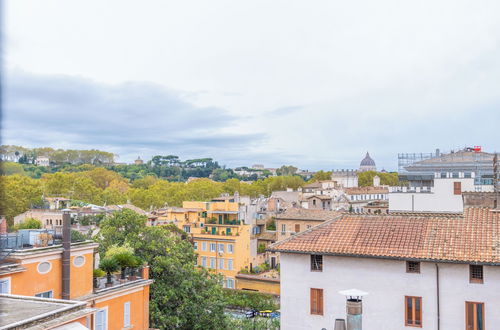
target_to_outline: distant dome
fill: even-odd
[[[376,166],[375,162],[374,161],[370,156],[368,152],[367,151],[365,158],[361,161],[360,166]]]

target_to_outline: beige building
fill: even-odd
[[[48,209],[31,209],[27,211],[14,217],[14,225],[17,225],[23,222],[27,219],[32,218],[38,220],[42,223],[43,228],[48,229],[62,228],[62,211],[58,210]]]
[[[311,228],[324,222],[325,221],[330,220],[340,215],[341,213],[333,211],[310,209],[294,208],[286,211],[276,217],[276,224],[277,240],[280,241],[298,233]]]

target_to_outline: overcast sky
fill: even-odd
[[[488,151],[500,150],[500,0],[467,1],[453,0],[429,1],[305,1],[244,1],[86,0],[82,1],[52,0],[7,0],[4,4],[4,74],[5,100],[3,118],[3,143],[39,147],[100,149],[117,153],[120,161],[131,161],[140,155],[145,160],[156,154],[175,154],[182,158],[211,157],[229,166],[260,164],[268,166],[292,164],[309,170],[356,167],[368,150],[380,168],[397,169],[397,152],[428,152],[481,144]]]

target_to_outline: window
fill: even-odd
[[[227,262],[227,270],[233,270],[233,261],[232,259],[228,259]]]
[[[229,253],[231,253],[231,255],[234,251],[234,245],[232,244],[228,244],[227,248],[228,252]]]
[[[407,261],[406,264],[406,272],[409,273],[420,273],[420,262],[412,261]]]
[[[53,292],[52,290],[50,291],[43,292],[41,293],[35,294],[35,297],[48,298],[52,298],[53,296]]]
[[[481,265],[470,265],[469,272],[470,270],[470,283],[483,283],[483,266]]]
[[[207,246],[206,242],[202,242],[202,251],[206,251],[207,250]]]
[[[219,269],[223,270],[224,268],[224,259],[220,258],[222,259],[219,259]]]
[[[461,195],[461,182],[454,182],[454,195]]]
[[[210,260],[210,268],[215,269],[216,267],[216,259],[213,257],[211,257]]]
[[[201,263],[202,267],[206,267],[207,265],[207,257],[204,257],[204,255],[201,259]]]
[[[227,288],[234,289],[234,279],[231,278],[227,278],[226,282],[226,286]]]
[[[85,263],[85,257],[83,256],[76,256],[73,260],[73,265],[76,267],[80,267],[84,265]]]
[[[130,321],[130,302],[125,302],[124,305],[124,328],[127,328],[131,326]]]
[[[317,200],[313,199],[313,205],[316,206],[316,201]]]
[[[52,266],[50,262],[40,262],[37,267],[37,271],[41,274],[45,274],[51,271],[51,266]]]
[[[295,224],[295,233],[301,232],[300,231],[300,224]]]
[[[466,302],[466,330],[484,330],[484,303],[474,302]]]
[[[198,242],[195,241],[194,244],[194,250],[197,250],[198,248]]]
[[[422,327],[422,297],[417,297],[405,296],[405,325],[407,326]]]
[[[321,255],[311,255],[311,271],[319,271],[321,272],[323,268],[323,256]]]
[[[107,309],[101,309],[97,311],[95,315],[95,330],[106,330],[107,328]]]
[[[216,243],[210,243],[210,252],[216,252]]]
[[[224,249],[224,245],[223,243],[219,243],[218,246],[218,251],[224,253],[225,247]]]
[[[310,314],[317,315],[323,315],[323,289],[310,288]]]
[[[185,226],[183,227],[185,232],[188,233],[190,233],[190,226]]]
[[[10,292],[10,279],[7,279],[3,278],[5,279],[0,279],[0,294],[9,294]]]
[[[309,229],[313,227],[311,225],[307,225],[307,229]]]
[[[281,227],[281,231],[282,235],[285,235],[286,231],[286,224],[282,224]]]

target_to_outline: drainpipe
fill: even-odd
[[[65,209],[67,210],[63,210],[63,215],[62,244],[63,248],[62,257],[62,299],[69,300],[70,298],[70,267],[71,245],[71,222],[69,210]]]
[[[436,289],[437,307],[437,330],[441,329],[440,328],[440,298],[439,279],[439,267],[437,263],[435,264],[436,270]]]

